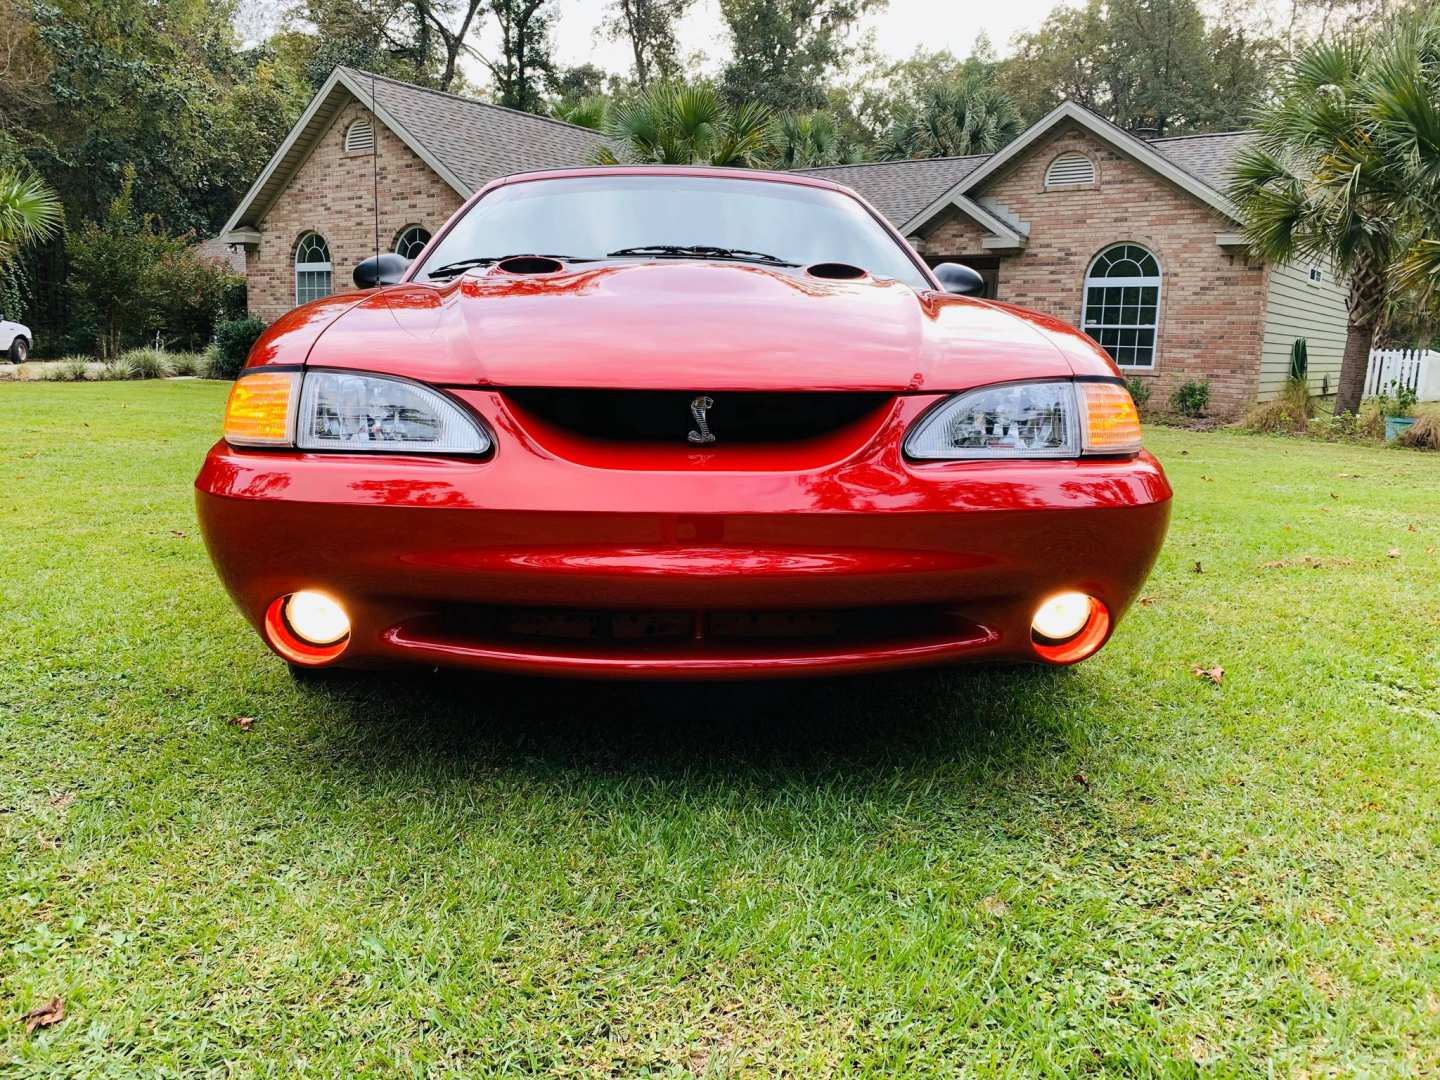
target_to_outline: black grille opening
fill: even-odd
[[[517,409],[551,425],[591,439],[625,442],[686,443],[690,433],[701,429],[696,413],[703,414],[706,427],[720,444],[792,442],[815,438],[854,424],[885,406],[894,396],[888,393],[842,392],[677,391],[531,388],[506,391],[507,398]]]
[[[973,629],[973,625],[948,608],[925,606],[874,607],[857,609],[722,611],[579,609],[457,605],[438,615],[438,626],[449,635],[486,641],[581,642],[642,649],[647,646],[688,642],[737,643],[849,641],[859,643],[953,634],[959,629]]]

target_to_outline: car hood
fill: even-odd
[[[1066,349],[1032,317],[992,303],[915,290],[896,281],[826,281],[803,272],[725,262],[627,262],[568,266],[556,273],[525,275],[492,268],[441,286],[405,284],[381,290],[341,315],[316,341],[306,360],[310,365],[382,370],[444,385],[655,389],[924,391],[959,389],[995,380],[1071,376],[1095,346]]]

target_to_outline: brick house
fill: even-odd
[[[1210,383],[1212,412],[1227,416],[1275,393],[1288,373],[1292,343],[1306,338],[1313,391],[1329,392],[1337,382],[1346,324],[1345,290],[1325,266],[1273,266],[1248,254],[1223,188],[1226,169],[1248,136],[1243,132],[1144,140],[1066,101],[995,155],[819,168],[805,171],[852,187],[907,236],[929,262],[963,261],[981,272],[993,297],[1051,314],[1084,328],[1110,352],[1125,373],[1151,381],[1157,404],[1188,379]],[[251,311],[269,320],[305,299],[350,288],[350,270],[378,246],[382,249],[411,254],[472,192],[493,178],[513,172],[588,163],[601,137],[587,129],[339,67],[323,87],[229,221],[222,239],[244,248]]]

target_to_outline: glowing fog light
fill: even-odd
[[[341,640],[349,634],[350,624],[344,609],[334,600],[323,594],[311,591],[300,591],[291,595],[285,603],[285,618],[294,634],[304,641],[314,645],[331,645]]]
[[[1032,621],[1032,630],[1038,636],[1051,641],[1062,641],[1073,637],[1085,627],[1091,616],[1092,604],[1090,597],[1080,592],[1065,592],[1049,598],[1037,610]]]

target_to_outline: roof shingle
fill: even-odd
[[[401,123],[412,136],[474,191],[496,177],[524,171],[588,164],[603,140],[598,132],[561,121],[422,87],[356,69],[346,70],[367,88],[373,85],[377,105]]]

